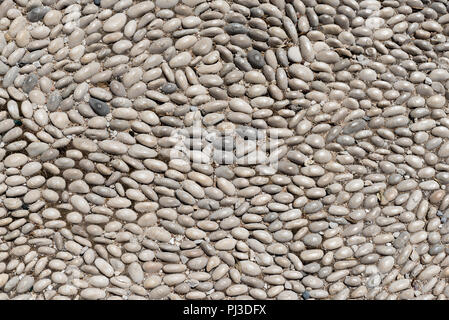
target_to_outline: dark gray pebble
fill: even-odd
[[[50,11],[50,8],[41,6],[42,7],[36,7],[31,10],[27,15],[27,19],[31,22],[37,22],[43,19],[46,13]]]
[[[248,62],[250,63],[253,68],[257,68],[258,69],[262,68],[265,64],[264,58],[260,52],[256,50],[252,50],[248,52],[247,57]]]
[[[235,130],[237,134],[241,136],[242,138],[252,140],[261,139],[263,138],[263,134],[262,131],[256,129],[251,127],[245,126],[238,126]]]
[[[27,93],[29,93],[36,85],[38,81],[38,76],[35,74],[29,74],[25,79],[22,86],[22,90]]]
[[[346,125],[343,129],[343,133],[346,134],[350,134],[358,132],[366,128],[366,121],[362,119],[358,119],[356,120],[355,120]]]
[[[108,105],[104,102],[100,100],[94,98],[90,98],[89,100],[89,104],[95,113],[101,116],[106,116],[110,111],[110,109]]]

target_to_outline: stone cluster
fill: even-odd
[[[115,0],[3,0],[0,7],[0,299],[60,300],[65,299],[377,299],[449,299],[449,195],[446,188],[449,183],[449,0],[161,0],[149,1]]]

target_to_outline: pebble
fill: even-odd
[[[265,65],[265,61],[262,55],[259,51],[255,50],[252,50],[248,52],[247,57],[248,61],[251,65],[253,68],[260,69]]]
[[[31,22],[37,22],[43,19],[47,12],[48,13],[50,11],[50,7],[38,6],[36,8],[35,6],[32,10],[31,9],[27,15],[28,20]]]
[[[105,102],[95,98],[90,98],[89,100],[89,104],[93,111],[100,116],[105,116],[110,113],[110,108]]]
[[[156,6],[157,7],[163,9],[167,9],[175,7],[178,4],[179,0],[166,0],[168,1],[162,0],[156,0],[155,4]]]
[[[126,14],[122,13],[117,13],[105,21],[103,25],[103,30],[106,32],[116,32],[121,30],[125,25],[127,21],[127,19]]]
[[[86,300],[98,300],[103,299],[106,297],[106,293],[104,290],[97,288],[88,288],[81,290],[80,294],[81,298],[85,299]]]

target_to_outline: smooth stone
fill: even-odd
[[[27,19],[31,22],[37,22],[43,19],[46,14],[51,10],[49,7],[40,6],[32,9],[27,15]]]
[[[243,34],[247,34],[249,30],[248,29],[247,27],[241,24],[237,23],[229,23],[224,27],[224,31],[231,35]]]
[[[103,30],[106,32],[116,32],[121,30],[125,25],[127,21],[127,19],[126,14],[122,13],[117,13],[105,21],[103,25]]]
[[[120,154],[124,154],[128,151],[128,147],[124,144],[118,141],[108,140],[103,140],[105,141],[100,141],[98,144],[99,147],[106,152],[111,154],[115,154],[119,155]]]
[[[169,9],[174,7],[178,4],[179,0],[156,0],[155,3],[156,7],[163,9]]]
[[[81,298],[85,299],[86,300],[100,300],[105,298],[106,296],[106,292],[103,290],[99,288],[88,288],[81,290],[80,294]]]
[[[25,93],[29,93],[30,91],[34,89],[34,88],[37,84],[39,79],[37,75],[35,74],[29,74],[25,79],[22,85],[22,89]]]
[[[73,76],[73,80],[78,83],[85,81],[90,78],[94,75],[100,72],[101,68],[101,65],[97,62],[92,62],[78,70]]]
[[[188,52],[181,52],[170,60],[169,63],[170,67],[173,68],[179,68],[188,65],[192,59],[192,57],[190,53]]]
[[[22,166],[28,162],[28,158],[26,155],[18,153],[17,153],[7,156],[4,160],[4,165],[7,167],[17,168]]]
[[[255,263],[247,260],[245,261],[241,261],[240,264],[242,272],[250,276],[257,276],[261,274],[261,268]]]
[[[298,46],[293,46],[295,47],[290,47],[287,52],[287,55],[290,61],[291,61],[294,63],[300,63],[302,60],[302,58],[300,50]]]
[[[62,101],[62,97],[59,91],[54,91],[49,95],[47,103],[47,107],[49,111],[55,111],[60,105]]]
[[[19,74],[19,67],[15,66],[11,68],[10,68],[6,74],[4,75],[2,84],[3,88],[7,88],[11,86],[12,85]]]
[[[259,51],[255,50],[252,50],[248,52],[247,57],[248,62],[250,63],[253,68],[260,69],[265,65],[265,61],[262,55]]]
[[[94,98],[90,98],[89,100],[89,104],[93,111],[100,116],[105,116],[110,113],[110,107],[104,102],[98,99]]]
[[[176,84],[172,83],[166,83],[161,87],[161,91],[166,94],[170,94],[175,92],[178,89]]]

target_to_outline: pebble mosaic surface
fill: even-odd
[[[0,10],[0,299],[60,300],[65,299],[302,299],[392,299],[449,299],[449,193],[449,107],[449,1],[403,0],[166,0],[144,1],[122,0],[2,0]]]

